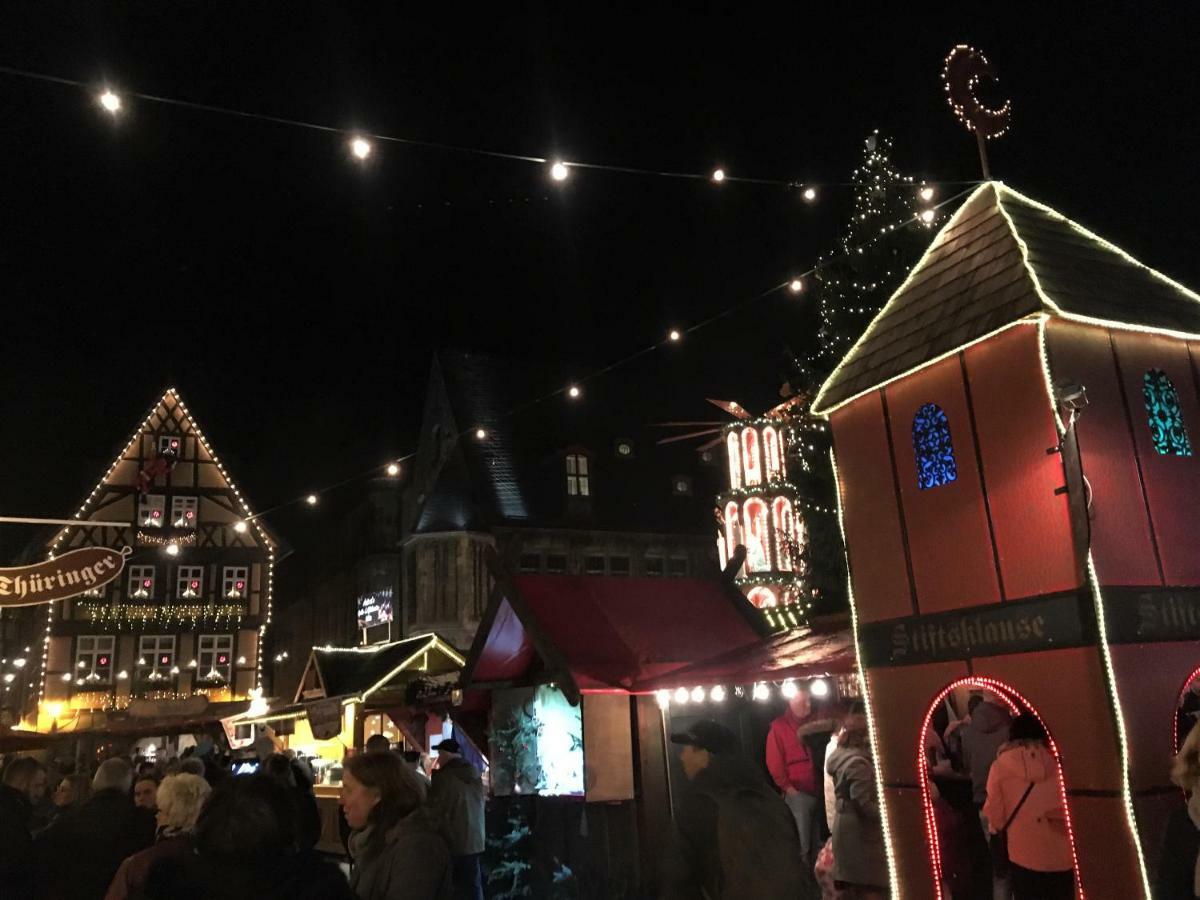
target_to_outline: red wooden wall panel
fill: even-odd
[[[1200,401],[1197,397],[1186,343],[1176,339],[1154,335],[1113,331],[1113,338],[1125,387],[1155,535],[1166,583],[1173,585],[1200,584],[1200,553],[1196,552],[1195,539],[1200,527]],[[1176,387],[1182,414],[1194,448],[1194,456],[1184,457],[1158,454],[1154,449],[1148,424],[1143,392],[1144,374],[1151,368],[1163,369]]]
[[[865,622],[910,615],[913,611],[898,507],[880,395],[872,392],[834,414],[832,420],[847,542],[849,547],[854,596],[860,620]]]
[[[1011,599],[1067,590],[1077,586],[1078,579],[1073,550],[1067,495],[1054,493],[1065,483],[1060,455],[1045,452],[1057,444],[1057,432],[1042,370],[1037,329],[1031,325],[1008,330],[964,352],[992,522],[1006,598]]]
[[[1001,600],[993,549],[981,486],[960,361],[956,355],[897,382],[885,389],[919,609],[924,614]],[[919,408],[926,403],[937,403],[948,417],[958,476],[954,482],[923,490],[918,488],[916,462],[912,439],[912,422]]]
[[[1122,400],[1108,330],[1051,319],[1047,328],[1047,350],[1054,382],[1071,379],[1087,387],[1088,405],[1076,422],[1084,473],[1092,488],[1091,533],[1093,557],[1101,583],[1117,585],[1150,585],[1161,584],[1129,421]],[[1143,409],[1141,388],[1131,399],[1137,411]]]

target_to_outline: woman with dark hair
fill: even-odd
[[[390,753],[365,753],[348,759],[344,766],[341,804],[347,821],[354,831],[350,839],[350,850],[355,862],[351,885],[360,900],[447,900],[452,896],[450,854],[446,841],[437,833],[425,809],[425,787],[414,772],[397,755]]]
[[[228,779],[215,788],[204,805],[194,828],[195,852],[183,858],[161,860],[150,870],[144,895],[151,900],[259,900],[266,897],[286,897],[290,900],[353,900],[354,896],[338,868],[298,846],[294,807],[288,788],[273,778],[262,774]]]
[[[1010,730],[1010,741],[1000,747],[987,779],[987,793],[982,812],[992,836],[1007,832],[1007,854],[1010,865],[1013,900],[1070,900],[1075,897],[1072,847],[1068,831],[1058,762],[1049,748],[1045,728],[1034,714],[1026,712],[1013,719]]]
[[[301,849],[308,850],[314,848],[320,838],[322,826],[320,814],[311,783],[305,777],[292,760],[279,753],[270,753],[262,762],[261,773],[274,778],[287,787],[293,800],[298,842]]]

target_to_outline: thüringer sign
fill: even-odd
[[[127,547],[119,550],[96,547],[89,547],[68,552],[38,564],[12,568],[0,568],[0,607],[10,607],[43,604],[71,597],[108,583],[119,576],[132,549]]]

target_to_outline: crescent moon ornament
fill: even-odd
[[[948,101],[957,118],[967,130],[974,133],[977,139],[984,179],[990,179],[984,141],[999,137],[1006,133],[1011,123],[1011,101],[1007,100],[998,108],[987,107],[977,96],[978,87],[982,80],[998,81],[993,68],[981,51],[967,45],[956,45],[946,57],[942,76]]]

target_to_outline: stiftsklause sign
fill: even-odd
[[[129,547],[119,550],[97,547],[88,547],[68,552],[37,564],[12,568],[0,568],[0,607],[10,607],[43,604],[71,597],[101,586],[117,578],[123,570],[126,558],[133,552]]]

